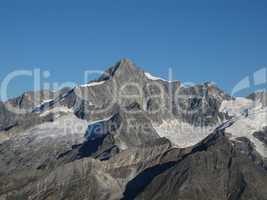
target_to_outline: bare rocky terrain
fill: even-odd
[[[186,87],[179,81],[168,81],[153,76],[139,68],[131,60],[123,59],[103,73],[99,78],[88,83],[74,88],[65,88],[56,92],[45,91],[24,93],[22,96],[0,103],[0,200],[35,199],[53,200],[64,199],[110,200],[129,200],[133,199],[148,200],[163,200],[167,199],[192,200],[267,200],[267,156],[266,133],[267,121],[266,92],[255,93],[246,98],[231,97],[212,83],[207,83]],[[21,114],[10,110],[10,106],[15,109],[27,111]]]

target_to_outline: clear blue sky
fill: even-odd
[[[83,70],[103,70],[121,58],[126,57],[132,59],[136,64],[155,75],[167,78],[169,66],[174,68],[175,78],[184,81],[190,81],[198,83],[209,80],[215,82],[229,93],[236,83],[244,77],[262,68],[267,66],[267,0],[147,0],[87,0],[83,1],[53,0],[40,1],[36,0],[1,0],[0,8],[0,81],[12,70],[40,68],[52,72],[49,81],[74,81],[83,82]],[[19,78],[10,85],[10,96],[18,95],[24,91],[32,89],[31,81],[27,78]]]

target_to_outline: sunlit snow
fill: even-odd
[[[261,131],[266,125],[267,127],[267,107],[263,107],[259,102],[254,102],[250,100],[243,98],[237,98],[236,101],[225,101],[223,102],[220,110],[224,112],[228,112],[230,114],[236,117],[235,123],[231,126],[226,129],[226,132],[232,134],[231,139],[235,140],[236,138],[241,137],[245,137],[249,139],[256,147],[257,152],[261,154],[263,157],[267,157],[267,149],[265,145],[259,140],[252,135],[257,131]],[[244,116],[243,111],[247,109],[247,116]]]
[[[104,82],[105,84],[105,81],[102,81],[98,82],[93,82],[86,84],[80,85],[80,87],[90,87],[103,84]]]
[[[165,121],[161,124],[153,124],[153,128],[156,130],[160,137],[165,137],[169,139],[173,144],[180,148],[183,148],[191,146],[196,144],[202,140],[210,134],[215,128],[216,127],[197,127],[185,122],[182,122],[176,119],[171,119],[173,120],[167,120]]]

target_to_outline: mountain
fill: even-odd
[[[253,93],[246,98],[248,98],[254,100],[252,101],[257,101],[261,103],[265,106],[267,106],[267,92],[265,91],[260,91]]]
[[[246,98],[232,97],[210,82],[187,87],[179,81],[167,81],[145,72],[128,59],[122,59],[103,73],[99,78],[74,88],[65,88],[56,92],[46,91],[28,92],[19,97],[0,103],[0,199],[101,199],[105,200],[130,199],[179,199],[183,200],[206,199],[241,200],[266,199],[267,168],[266,123],[267,108],[262,94],[253,94]]]

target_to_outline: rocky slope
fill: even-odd
[[[210,82],[185,88],[179,81],[169,82],[143,71],[127,59],[123,59],[110,68],[98,79],[74,88],[66,88],[57,92],[42,91],[26,93],[19,97],[0,104],[0,199],[108,199],[112,200],[123,199],[221,199],[234,200],[267,199],[266,144],[266,105],[263,99],[264,94],[258,95],[251,95],[247,98],[235,98],[228,95]],[[18,110],[27,112],[15,113],[9,109],[9,105]]]

